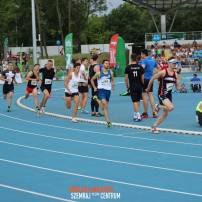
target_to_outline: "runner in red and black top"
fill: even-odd
[[[131,64],[126,67],[125,72],[125,79],[126,89],[128,89],[130,85],[130,93],[133,104],[134,110],[134,115],[133,117],[134,121],[141,121],[141,115],[139,111],[139,103],[142,96],[143,87],[144,79],[144,70],[142,66],[138,64],[137,56],[136,54],[132,54],[131,57]]]
[[[176,68],[176,63],[179,62],[175,59],[171,58],[168,62],[168,68],[159,72],[154,75],[149,83],[147,91],[149,90],[155,79],[161,78],[159,87],[158,94],[160,104],[160,108],[164,109],[162,113],[152,127],[152,132],[157,133],[158,133],[158,130],[156,128],[157,126],[161,124],[166,117],[167,117],[168,113],[174,109],[174,106],[172,102],[172,90],[175,84],[175,86],[178,91],[179,87],[179,78],[175,70]]]
[[[46,103],[50,95],[52,87],[52,82],[55,75],[55,72],[53,66],[53,62],[52,60],[48,60],[48,62],[45,66],[45,67],[40,69],[39,72],[42,76],[41,86],[40,88],[43,93],[43,97],[41,102],[40,105],[40,112],[43,113],[45,112],[44,108],[45,108]]]
[[[26,77],[27,82],[28,81],[26,89],[25,98],[27,99],[32,92],[34,99],[35,107],[38,112],[39,108],[38,95],[38,90],[37,86],[39,79],[39,72],[40,66],[39,64],[35,64],[33,68],[33,70],[29,71]]]
[[[14,82],[17,83],[15,79],[15,75],[16,75],[15,71],[13,69],[13,64],[10,62],[9,61],[7,69],[2,72],[2,75],[0,79],[4,81],[3,89],[3,93],[4,99],[8,98],[8,107],[7,112],[10,112],[11,107],[12,99],[14,92]]]

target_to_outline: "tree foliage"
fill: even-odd
[[[56,41],[59,40],[64,44],[64,36],[72,31],[74,35],[74,44],[79,51],[80,44],[101,43],[109,43],[110,37],[115,33],[119,33],[124,38],[126,42],[139,42],[144,41],[144,36],[146,32],[156,32],[151,16],[147,10],[139,8],[130,4],[125,3],[115,9],[113,9],[111,13],[106,14],[106,0],[36,0],[37,34],[41,33],[41,46],[52,45],[56,45]],[[31,5],[31,0],[0,0],[0,27],[1,31],[0,38],[0,51],[3,52],[3,42],[7,36],[9,41],[9,46],[32,46]],[[202,27],[202,21],[201,8],[197,9],[178,11],[177,16],[172,31],[200,31]],[[171,24],[174,13],[170,12],[167,16],[168,25]],[[157,22],[158,22],[161,16],[156,16]],[[46,50],[44,54],[47,56]]]

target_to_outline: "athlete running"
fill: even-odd
[[[13,65],[10,61],[7,66],[7,70],[6,68],[2,73],[2,75],[0,79],[4,81],[3,88],[3,95],[4,99],[7,99],[8,101],[8,105],[7,112],[10,112],[11,110],[12,99],[14,92],[14,82],[17,83],[15,79],[15,75],[16,75],[15,71],[13,69]]]
[[[113,73],[110,69],[109,61],[108,60],[104,60],[103,63],[103,68],[92,77],[91,82],[94,92],[98,92],[98,101],[101,105],[102,109],[104,113],[105,121],[107,122],[107,126],[112,128],[112,124],[109,118],[108,105],[111,93],[111,89],[114,90],[114,78]],[[95,80],[97,80],[98,84],[98,86],[95,85]]]
[[[35,64],[33,68],[33,70],[29,71],[26,77],[27,82],[28,81],[26,89],[25,98],[27,99],[31,93],[33,94],[35,107],[38,113],[40,106],[39,108],[38,95],[38,90],[37,86],[39,79],[39,72],[40,66],[39,64]]]
[[[65,89],[65,98],[66,106],[69,110],[71,107],[71,101],[73,98],[74,102],[74,108],[72,114],[72,122],[76,123],[78,122],[76,118],[77,113],[78,109],[79,99],[78,85],[79,79],[79,74],[80,64],[78,63],[76,63],[73,68],[73,69],[68,75],[65,79],[64,81]]]
[[[80,98],[80,102],[81,112],[86,114],[90,114],[89,113],[85,108],[87,103],[88,97],[88,77],[89,73],[88,68],[88,59],[86,58],[82,58],[81,63],[80,69],[79,72],[79,80],[78,87]]]
[[[153,84],[154,80],[160,78],[160,82],[159,86],[158,95],[160,106],[163,110],[162,114],[159,117],[153,125],[152,124],[151,131],[154,133],[158,133],[157,126],[159,126],[164,120],[168,115],[168,113],[172,111],[174,108],[174,106],[172,102],[172,90],[174,85],[175,85],[177,90],[179,89],[179,78],[177,73],[176,72],[176,63],[179,62],[175,59],[170,59],[168,62],[168,68],[165,70],[160,71],[153,76],[150,81],[146,90],[148,93]]]
[[[45,66],[45,67],[40,69],[39,72],[42,76],[41,86],[40,88],[43,93],[43,97],[41,102],[40,105],[40,113],[44,113],[45,111],[45,106],[48,99],[50,95],[52,89],[52,85],[53,79],[55,75],[54,67],[53,66],[53,62],[52,60],[48,60],[48,62]]]

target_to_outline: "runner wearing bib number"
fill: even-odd
[[[78,85],[79,79],[79,74],[80,64],[78,63],[76,63],[73,68],[73,69],[68,75],[65,79],[64,81],[65,89],[65,97],[64,97],[66,104],[66,106],[69,110],[71,107],[71,101],[73,98],[74,102],[74,108],[72,114],[72,122],[77,123],[76,117],[78,109],[79,99]]]
[[[172,90],[174,86],[175,86],[178,91],[179,87],[179,78],[175,70],[176,68],[176,63],[179,62],[175,59],[170,59],[168,62],[168,68],[157,73],[153,76],[148,85],[147,92],[149,92],[149,90],[151,87],[155,79],[161,78],[160,79],[160,83],[158,93],[159,100],[160,106],[163,110],[162,114],[159,117],[155,123],[153,124],[151,129],[153,133],[157,133],[159,132],[156,127],[162,123],[167,116],[169,112],[171,112],[174,108],[174,106],[172,102]]]
[[[4,82],[3,87],[3,93],[4,99],[8,99],[8,107],[7,112],[10,112],[11,105],[12,101],[12,99],[14,92],[14,82],[17,83],[15,79],[15,75],[16,75],[15,71],[13,69],[13,64],[10,62],[9,61],[7,69],[2,72],[2,75],[1,80],[5,81]]]
[[[111,89],[114,89],[114,80],[113,73],[110,69],[109,62],[108,60],[104,60],[103,63],[103,68],[92,77],[91,82],[93,88],[96,93],[98,90],[98,99],[104,113],[105,121],[107,122],[107,126],[111,128],[112,124],[109,118],[108,106],[109,98],[110,100]],[[98,79],[98,86],[96,87],[94,80],[95,80]]]
[[[45,67],[40,69],[39,72],[42,75],[41,86],[40,88],[43,93],[43,97],[40,105],[40,112],[43,113],[44,113],[44,109],[47,101],[50,95],[52,87],[52,82],[55,75],[55,72],[53,66],[53,62],[52,60],[48,60],[48,62]]]
[[[35,107],[37,111],[39,110],[38,93],[37,85],[39,78],[39,68],[40,68],[39,64],[35,64],[32,71],[28,72],[27,77],[26,75],[26,80],[28,81],[26,89],[25,98],[27,99],[32,92],[34,99]]]

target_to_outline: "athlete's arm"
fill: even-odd
[[[6,77],[3,71],[0,77],[0,80],[6,81]]]
[[[94,72],[98,73],[99,71],[100,73],[100,69],[99,65],[95,65],[94,68]]]
[[[68,92],[71,94],[71,92],[68,86],[69,83],[72,77],[71,73],[70,75],[69,73],[67,77],[66,75],[64,82],[64,85]]]
[[[154,81],[154,80],[159,78],[165,74],[165,70],[163,70],[159,72],[155,74],[154,74],[149,82],[148,86],[146,90],[146,92],[149,92],[150,89]]]
[[[180,90],[180,76],[176,73],[175,72],[176,76],[176,85],[175,83],[176,90]]]
[[[127,91],[129,88],[129,83],[128,74],[125,74],[125,84]]]
[[[30,80],[37,80],[35,79],[30,78],[33,74],[33,72],[31,71],[29,72],[28,73],[25,79],[29,81]]]
[[[98,78],[100,76],[100,72],[98,72],[92,77],[91,82],[91,84],[95,92],[96,90],[97,92],[97,89],[95,85],[94,80]]]
[[[141,80],[143,86],[144,83],[144,72],[141,76]]]

